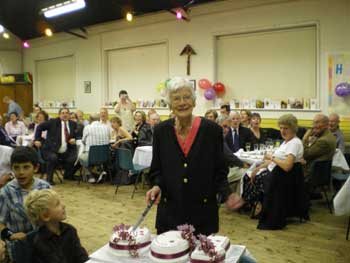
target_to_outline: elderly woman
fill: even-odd
[[[241,118],[241,126],[248,128],[249,128],[251,123],[250,124],[251,118],[251,111],[244,109],[243,108],[240,112]]]
[[[205,114],[205,118],[214,122],[216,122],[217,118],[218,118],[218,114],[216,110],[208,110]]]
[[[225,202],[230,209],[238,208],[241,204],[241,199],[231,192],[227,179],[228,170],[224,160],[223,149],[223,131],[216,123],[193,115],[196,97],[190,81],[180,77],[174,77],[168,83],[166,89],[170,109],[175,114],[175,118],[165,120],[154,128],[153,155],[150,173],[150,178],[153,185],[152,189],[147,192],[146,197],[147,202],[154,200],[158,207],[156,222],[156,226],[158,234],[175,229],[179,225],[187,223],[194,225],[196,233],[209,234],[219,232],[218,205],[217,196],[221,196],[218,201]]]
[[[8,121],[5,125],[5,129],[8,135],[15,141],[16,141],[17,136],[25,135],[27,130],[24,123],[21,121],[19,121],[19,117],[17,113],[15,112],[11,112],[10,115],[10,121]]]
[[[262,211],[259,222],[258,229],[282,229],[286,224],[285,220],[287,216],[285,209],[287,206],[288,193],[294,185],[287,185],[292,174],[292,180],[302,176],[301,162],[303,158],[303,145],[300,139],[296,136],[297,128],[297,118],[291,114],[287,114],[279,117],[278,124],[280,129],[281,135],[284,140],[282,144],[275,151],[272,155],[266,155],[263,163],[256,167],[251,174],[250,179],[247,177],[244,178],[244,192],[243,197],[246,201],[253,202],[258,201],[262,202]]]

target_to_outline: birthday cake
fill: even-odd
[[[127,256],[136,257],[148,250],[151,243],[151,235],[149,229],[145,227],[139,227],[134,231],[132,231],[132,227],[122,224],[114,227],[109,243],[110,252],[118,256]]]
[[[193,226],[187,225],[178,226],[178,231],[169,231],[159,235],[152,241],[151,247],[149,255],[152,262],[159,263],[183,263],[188,261],[190,253],[195,247],[195,241],[194,230]]]
[[[199,246],[192,252],[190,260],[191,263],[220,263],[224,262],[226,257],[226,253],[230,247],[230,242],[228,238],[224,236],[215,235],[211,235],[207,237],[203,235],[199,235]]]

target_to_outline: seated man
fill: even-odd
[[[88,183],[95,183],[96,181],[91,172],[90,167],[88,167],[89,153],[90,146],[97,145],[105,145],[109,144],[110,138],[110,128],[106,125],[100,122],[98,114],[94,114],[90,116],[90,124],[84,127],[82,141],[85,146],[83,153],[79,157],[80,162],[83,167],[84,171],[88,176]],[[102,179],[101,176],[98,181]]]
[[[336,147],[336,139],[333,135],[328,129],[329,125],[329,120],[327,116],[322,114],[317,114],[313,120],[313,127],[306,132],[303,138],[304,153],[303,157],[306,162],[305,171],[305,180],[306,182],[310,181],[311,175],[311,170],[312,166],[315,161],[319,161],[332,160]]]
[[[241,148],[245,150],[245,147],[247,143],[252,143],[253,139],[253,134],[250,129],[244,127],[240,125],[241,118],[239,113],[237,112],[232,112],[230,113],[231,123],[231,128],[227,135],[226,134],[225,139],[229,148],[230,148],[233,153],[237,152]]]
[[[335,136],[336,140],[336,148],[340,149],[342,152],[343,154],[345,150],[345,145],[344,136],[342,132],[340,131],[339,126],[340,121],[339,116],[338,114],[334,113],[333,113],[329,115],[329,129],[331,133]]]
[[[63,161],[64,173],[65,179],[73,179],[74,163],[77,157],[77,149],[75,141],[76,139],[76,123],[69,120],[69,108],[61,108],[59,111],[59,117],[57,118],[51,119],[39,125],[36,130],[35,135],[34,144],[37,148],[41,148],[42,155],[47,163],[47,180],[50,184],[54,184],[53,179],[53,173],[59,161]],[[47,137],[43,143],[42,132],[47,130]]]

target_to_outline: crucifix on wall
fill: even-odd
[[[188,44],[184,47],[184,48],[180,54],[180,56],[187,55],[187,74],[189,77],[190,73],[190,60],[192,55],[196,55],[196,53],[192,47]]]

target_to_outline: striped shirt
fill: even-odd
[[[6,225],[9,229],[15,233],[20,232],[26,233],[32,230],[33,227],[29,220],[27,216],[23,205],[24,199],[30,191],[25,190],[21,188],[16,179],[14,179],[7,184],[1,189],[0,194],[0,223]],[[50,185],[45,181],[40,179],[34,178],[34,183],[33,183],[31,191],[37,189],[37,190],[46,189],[50,188]]]
[[[84,143],[85,147],[84,151],[88,153],[90,146],[97,145],[104,145],[109,144],[110,137],[111,131],[110,133],[110,128],[106,125],[99,122],[100,121],[95,121],[91,123],[92,124],[86,126],[83,131],[83,135],[82,142]]]

